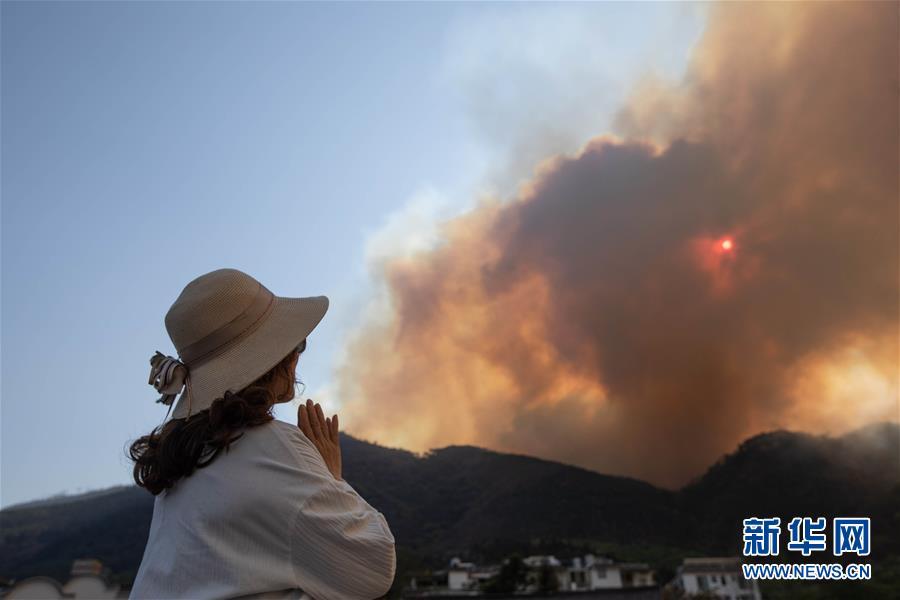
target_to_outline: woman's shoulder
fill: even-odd
[[[305,497],[322,488],[330,488],[334,486],[334,480],[318,449],[296,424],[274,419],[264,424],[255,427],[250,435],[253,440],[245,452],[258,455],[253,461],[257,465],[271,467],[270,471],[277,477],[287,477],[291,484],[297,487],[298,493]]]
[[[294,442],[304,445],[311,443],[302,431],[297,424],[290,423],[276,418],[274,418],[266,424],[273,432],[276,435],[285,439],[289,439]]]
[[[307,459],[315,456],[316,448],[296,424],[292,424],[275,418],[268,422],[255,428],[255,434],[267,443],[283,449],[293,455]]]

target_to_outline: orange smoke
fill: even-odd
[[[716,5],[683,84],[672,90],[648,82],[617,116],[618,140],[605,135],[588,144],[578,156],[551,160],[515,199],[489,202],[443,225],[441,243],[431,250],[383,262],[378,267],[389,295],[389,311],[366,323],[349,345],[336,388],[350,433],[387,445],[419,450],[461,442],[535,455],[672,486],[682,484],[746,436],[776,427],[836,431],[897,415],[898,257],[898,3],[732,3]]]

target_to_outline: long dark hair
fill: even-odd
[[[223,449],[227,452],[230,445],[242,436],[245,429],[273,420],[272,408],[276,402],[293,399],[295,378],[291,368],[299,350],[294,350],[266,373],[237,393],[226,392],[223,397],[216,399],[210,407],[185,419],[172,419],[134,441],[127,452],[134,463],[133,476],[136,484],[156,495],[175,485],[177,481],[210,464]],[[306,347],[302,343],[299,352]]]

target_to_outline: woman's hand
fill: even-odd
[[[298,412],[298,425],[303,433],[310,439],[319,451],[323,458],[325,463],[329,470],[337,480],[341,480],[342,462],[338,431],[338,418],[337,414],[330,418],[325,418],[321,406],[317,403],[313,403],[311,399],[307,399],[306,404],[299,407]]]

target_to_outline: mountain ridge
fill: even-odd
[[[577,465],[516,452],[507,452],[469,444],[453,444],[420,452],[416,452],[403,448],[390,446],[341,432],[341,443],[360,443],[380,449],[405,455],[412,459],[423,459],[433,454],[456,449],[466,449],[500,455],[520,457],[578,469],[600,475],[639,482],[661,490],[682,491],[701,479],[719,463],[746,446],[754,444],[760,439],[764,439],[783,434],[793,436],[807,436],[811,438],[842,439],[875,430],[900,431],[900,423],[891,421],[881,421],[866,425],[839,435],[827,434],[816,434],[785,429],[778,429],[753,435],[740,443],[732,452],[722,455],[715,463],[680,487],[673,490],[653,484],[638,478],[625,475],[614,475]],[[117,484],[111,486],[72,493],[62,491],[50,496],[22,501],[2,508],[0,512],[43,505],[62,504],[71,501],[77,501],[98,494],[110,493],[132,487],[128,484]]]
[[[667,490],[637,479],[597,473],[588,469],[521,454],[509,454],[468,445],[453,445],[419,454],[370,443],[342,433],[345,479],[388,519],[398,544],[398,579],[407,568],[444,564],[450,556],[459,555],[479,561],[493,561],[515,549],[573,554],[583,548],[655,548],[670,557],[698,554],[739,554],[741,519],[750,516],[829,516],[861,514],[873,516],[873,548],[879,552],[900,552],[892,538],[900,539],[900,450],[900,424],[884,423],[836,437],[777,431],[752,436],[715,462],[701,476],[679,490]],[[117,486],[71,496],[10,506],[0,511],[0,576],[20,578],[41,573],[64,579],[73,558],[98,557],[126,584],[132,578],[141,559],[152,512],[153,496],[136,486]]]

